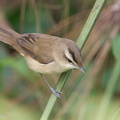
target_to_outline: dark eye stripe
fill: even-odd
[[[77,61],[74,53],[69,47],[69,50],[68,48],[69,52],[71,55],[74,61],[77,63]]]

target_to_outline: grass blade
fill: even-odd
[[[106,0],[96,0],[96,1],[90,14],[82,31],[77,41],[77,44],[80,49],[82,49],[85,43],[86,42],[89,35],[99,15]],[[42,120],[47,120],[50,114],[55,103],[57,99],[56,96],[55,96],[52,94],[44,111],[41,118],[39,119]],[[61,75],[58,81],[57,85],[56,90],[61,91],[67,80],[67,79],[69,76],[71,72],[71,70],[69,71],[61,74]]]

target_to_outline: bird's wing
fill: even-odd
[[[31,34],[25,34],[21,35],[21,37],[16,39],[17,44],[21,47],[22,50],[34,59],[38,61],[38,62],[42,64],[46,64],[50,63],[54,61],[54,58],[52,52],[52,45],[53,45],[52,41],[50,42],[48,41],[52,40],[50,35],[50,38],[49,35],[46,35],[37,33],[33,33]]]

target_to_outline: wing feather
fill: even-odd
[[[17,39],[16,40],[18,44],[25,53],[26,53],[30,56],[35,59],[39,62],[43,64],[47,64],[53,62],[54,60],[54,58],[52,54],[51,55],[52,51],[52,44],[53,46],[52,42],[49,42],[50,38],[49,40],[49,35],[37,34],[38,33],[33,33],[31,34],[25,34],[21,35],[21,37]]]

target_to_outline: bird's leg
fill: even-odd
[[[43,78],[45,82],[52,92],[56,97],[60,98],[60,94],[63,93],[52,88],[48,82],[47,81],[43,74],[40,73],[41,77]]]

